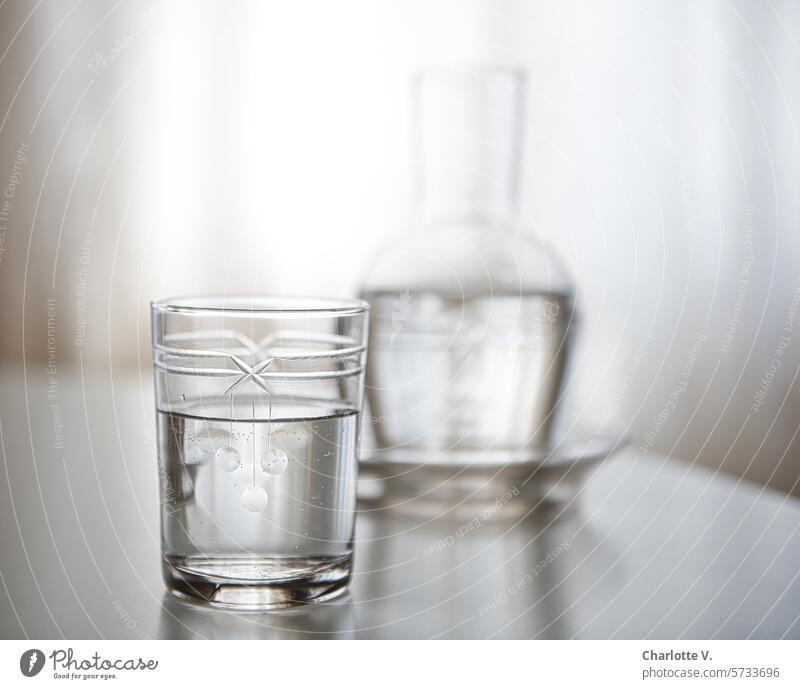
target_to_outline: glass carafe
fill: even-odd
[[[525,224],[518,203],[518,194],[525,81],[522,72],[498,67],[477,66],[421,75],[413,81],[416,201],[412,223],[384,244],[370,263],[361,294],[371,304],[370,351],[367,375],[368,418],[375,444],[385,458],[414,458],[422,462],[446,462],[465,457],[486,462],[526,461],[541,456],[550,442],[561,395],[574,318],[574,289],[561,264]]]

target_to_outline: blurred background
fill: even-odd
[[[401,232],[410,204],[408,78],[427,65],[469,60],[524,66],[528,71],[522,206],[528,221],[560,254],[577,282],[582,328],[570,387],[577,412],[595,417],[598,428],[621,421],[641,451],[680,457],[800,495],[799,387],[800,203],[797,187],[800,159],[800,4],[790,0],[635,2],[418,1],[402,2],[131,2],[133,1],[0,2],[0,287],[4,299],[0,352],[6,371],[44,372],[53,361],[103,375],[150,367],[148,302],[154,298],[195,292],[356,295],[368,258]]]

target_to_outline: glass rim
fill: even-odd
[[[313,297],[305,296],[278,296],[235,294],[231,295],[214,294],[206,295],[174,297],[152,301],[151,310],[162,312],[196,314],[245,314],[269,316],[274,315],[299,315],[306,314],[318,316],[330,315],[335,316],[364,314],[369,311],[369,303],[363,300],[352,298]]]

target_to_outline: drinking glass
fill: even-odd
[[[261,609],[329,599],[345,590],[351,573],[361,408],[369,306],[360,300],[260,297],[185,297],[152,303],[152,315],[161,513],[162,565],[166,585],[175,594],[222,607]]]

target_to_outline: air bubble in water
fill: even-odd
[[[217,449],[215,455],[215,459],[217,464],[223,471],[230,472],[234,471],[240,466],[241,460],[240,454],[235,448],[228,446]]]
[[[284,473],[288,466],[288,455],[283,451],[276,448],[271,448],[264,452],[261,458],[260,463],[262,470],[271,475],[278,475]]]
[[[242,504],[245,509],[252,512],[258,512],[265,509],[268,501],[268,497],[265,491],[262,488],[252,487],[245,490],[242,495]]]
[[[189,451],[184,458],[184,464],[188,466],[194,466],[206,464],[209,460],[209,455],[205,452],[203,448],[197,447],[190,447]]]

